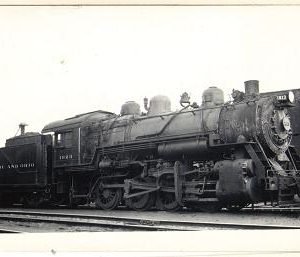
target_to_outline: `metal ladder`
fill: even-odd
[[[300,157],[297,152],[295,147],[294,146],[290,146],[287,151],[288,156],[293,165],[295,169],[300,170]]]
[[[291,193],[285,193],[280,187],[280,182],[281,178],[275,174],[274,175],[274,180],[277,181],[278,187],[278,196],[276,200],[272,198],[275,196],[272,196],[271,183],[270,179],[265,179],[265,177],[270,175],[272,177],[273,170],[274,170],[270,161],[266,155],[261,145],[257,139],[256,139],[254,144],[249,144],[245,145],[245,147],[248,153],[253,160],[257,168],[257,174],[256,174],[260,182],[265,181],[265,185],[264,185],[266,190],[269,190],[270,193],[271,203],[273,203],[273,200],[279,205],[282,203],[286,202],[287,198],[291,197]]]
[[[271,164],[264,151],[261,145],[257,139],[256,138],[255,143],[245,145],[245,148],[248,153],[253,160],[257,168],[257,172],[258,171],[256,175],[258,178],[260,180],[265,178],[265,175],[266,171],[271,170],[272,170],[272,168]]]

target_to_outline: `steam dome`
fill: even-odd
[[[122,105],[121,110],[121,114],[122,116],[127,115],[139,115],[141,114],[140,105],[134,101],[128,101]]]
[[[210,87],[204,91],[202,95],[202,106],[207,107],[220,105],[224,104],[224,94],[222,90],[216,87]]]
[[[161,95],[157,95],[153,97],[152,97],[150,101],[149,112],[148,110],[148,115],[155,115],[164,113],[171,112],[171,104],[170,100],[167,96]]]

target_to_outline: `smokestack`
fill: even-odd
[[[248,98],[253,98],[259,95],[259,81],[257,80],[248,80],[250,81],[246,81],[244,82],[245,88],[245,97]]]

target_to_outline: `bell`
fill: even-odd
[[[190,104],[190,97],[187,92],[185,92],[181,95],[180,104],[183,108],[185,104],[191,105]]]

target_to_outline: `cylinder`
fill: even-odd
[[[244,82],[245,88],[245,96],[248,97],[254,97],[258,95],[259,95],[259,81],[257,80],[248,80],[250,81],[246,81]]]
[[[235,160],[226,160],[220,161],[215,163],[214,169],[219,175],[219,179],[216,192],[217,198],[221,201],[229,203],[243,203],[248,202],[252,200],[258,200],[262,194],[258,195],[261,193],[257,187],[258,187],[255,174],[255,166],[252,159],[237,159]]]

